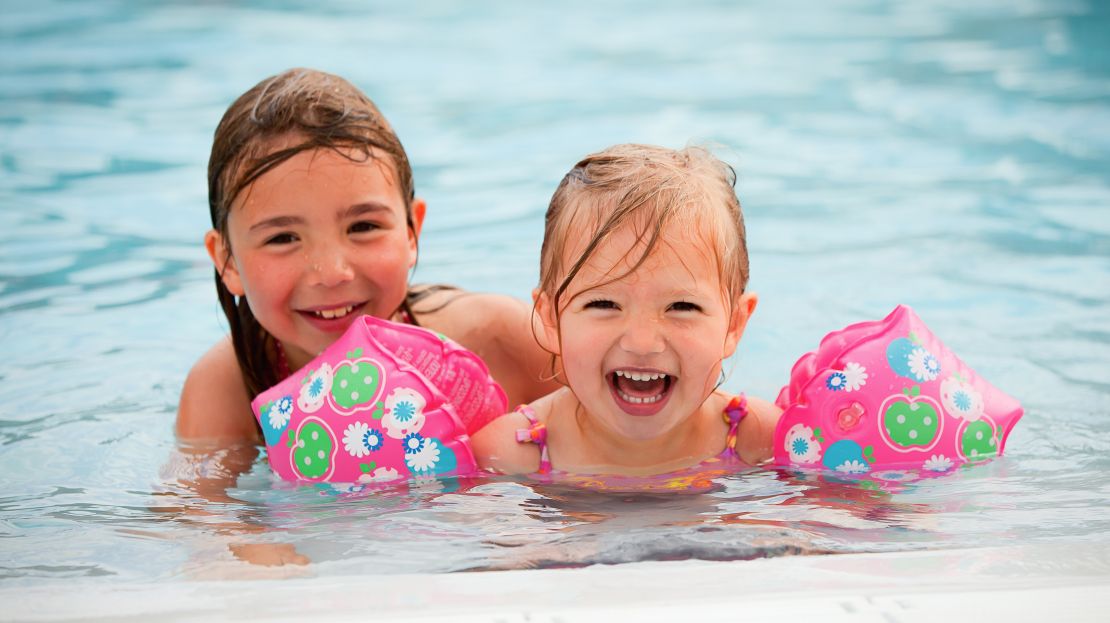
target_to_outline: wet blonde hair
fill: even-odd
[[[734,188],[736,179],[735,171],[704,148],[693,146],[678,150],[649,145],[621,144],[588,156],[576,164],[564,177],[551,199],[546,215],[541,260],[539,289],[548,297],[557,318],[561,310],[560,300],[575,277],[597,249],[612,235],[626,226],[634,227],[643,251],[627,272],[632,273],[648,258],[660,242],[665,229],[676,226],[685,231],[696,232],[708,243],[717,265],[725,299],[731,308],[746,288],[749,276],[749,265],[743,216]],[[578,258],[568,265],[564,260],[565,249],[582,239],[589,240]]]

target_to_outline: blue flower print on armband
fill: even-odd
[[[313,377],[307,385],[306,394],[310,399],[317,400],[324,394],[324,382],[322,378],[318,377]]]
[[[811,445],[809,441],[800,437],[796,437],[791,444],[791,453],[795,455],[805,455],[809,453],[811,448]]]
[[[276,429],[282,428],[287,425],[293,411],[293,402],[291,396],[283,396],[275,402],[269,413],[269,417],[271,426]]]
[[[786,436],[784,449],[788,452],[792,463],[797,464],[811,464],[821,459],[821,435],[820,428],[812,429],[799,423],[791,427]]]
[[[382,432],[376,429],[370,428],[363,435],[362,440],[364,447],[368,450],[372,452],[379,450],[383,444],[383,436]]]
[[[298,407],[305,413],[314,413],[323,406],[331,390],[333,378],[333,370],[329,364],[323,363],[320,367],[310,372],[308,376],[303,380],[297,400]]]
[[[967,411],[971,409],[972,401],[968,393],[964,391],[958,391],[953,396],[953,401],[959,411]]]
[[[389,393],[384,402],[384,412],[381,423],[387,436],[394,439],[403,440],[408,434],[420,432],[425,424],[427,416],[424,412],[426,406],[426,398],[414,389],[406,387],[398,387]]]
[[[847,384],[847,378],[845,374],[838,371],[834,371],[826,378],[826,388],[832,391],[837,392],[844,390]]]
[[[404,400],[396,403],[396,404],[393,408],[393,415],[397,421],[404,424],[410,422],[416,416],[417,408],[411,401]]]
[[[406,455],[414,454],[418,452],[423,448],[424,442],[424,438],[418,433],[413,432],[405,436],[403,440],[403,446]]]

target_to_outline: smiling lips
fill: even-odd
[[[355,303],[336,307],[304,310],[298,312],[312,324],[325,331],[335,331],[344,330],[347,324],[346,321],[365,305],[362,303]]]
[[[318,317],[326,320],[330,320],[344,317],[350,313],[355,309],[355,305],[350,305],[346,306],[329,309],[314,310],[312,313]]]
[[[676,378],[668,374],[656,371],[634,370],[616,370],[609,375],[609,382],[619,406],[625,411],[634,415],[650,415],[656,413],[662,408],[664,400],[668,397]]]

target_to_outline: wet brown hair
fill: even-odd
[[[380,159],[388,166],[401,193],[410,231],[415,231],[412,208],[414,193],[412,170],[401,142],[374,103],[356,87],[342,78],[318,70],[295,68],[263,80],[232,102],[216,128],[208,168],[209,207],[213,228],[228,242],[228,218],[234,199],[258,178],[295,155],[307,151],[327,148],[357,163]],[[281,348],[254,316],[245,297],[235,297],[222,282],[221,275],[231,255],[216,270],[215,279],[219,301],[228,320],[235,352],[248,392],[252,397],[281,380],[275,361]],[[399,305],[411,318],[410,295]]]
[[[565,175],[551,199],[545,218],[545,233],[541,253],[540,290],[548,296],[557,319],[561,311],[560,300],[575,277],[601,244],[625,225],[636,227],[638,241],[643,243],[642,253],[627,273],[633,272],[647,259],[660,242],[665,228],[675,226],[700,234],[713,250],[726,300],[731,307],[745,290],[750,276],[745,228],[741,208],[735,193],[736,171],[702,147],[692,147],[676,150],[647,145],[622,144],[588,156],[579,162]],[[588,240],[579,257],[567,266],[563,257],[573,237]]]

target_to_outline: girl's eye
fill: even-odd
[[[702,311],[702,307],[695,303],[684,301],[678,301],[671,305],[671,310],[682,312],[698,312]]]
[[[380,229],[380,226],[376,223],[365,221],[359,221],[352,224],[348,230],[352,233],[364,233]]]
[[[610,300],[600,299],[588,301],[584,307],[586,309],[614,310],[619,309],[616,303]]]
[[[272,236],[265,241],[265,245],[282,245],[289,244],[296,241],[297,239],[295,235],[291,233],[286,232]]]

